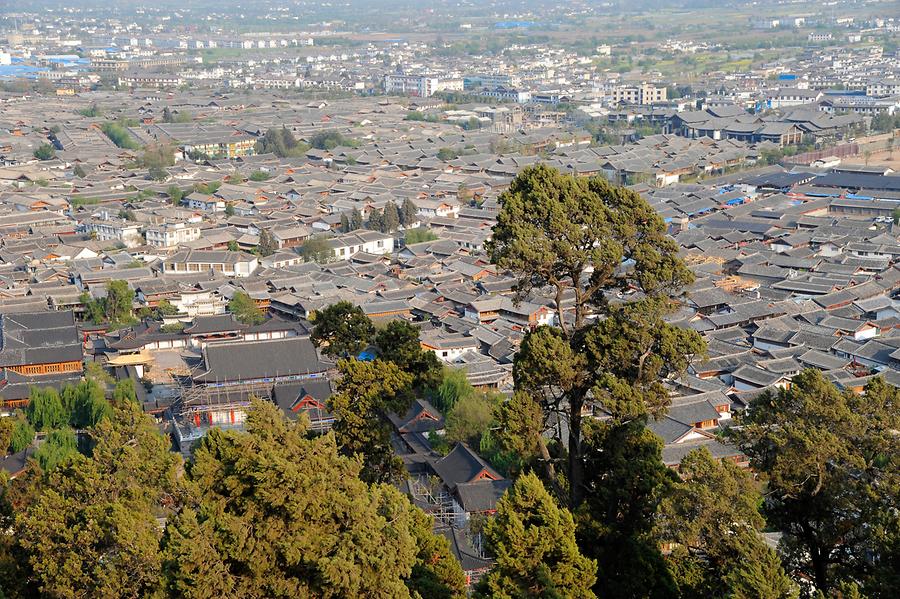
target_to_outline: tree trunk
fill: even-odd
[[[569,454],[568,458],[569,462],[568,467],[570,494],[570,508],[574,509],[579,506],[583,499],[583,477],[582,452],[582,441],[581,437],[582,423],[581,412],[584,402],[581,396],[576,398],[570,398],[570,413],[568,447]]]
[[[813,565],[816,588],[820,590],[823,594],[827,594],[829,588],[829,584],[827,570],[827,565],[820,546],[810,547],[810,554]]]
[[[561,490],[559,487],[559,482],[556,473],[555,468],[546,443],[543,438],[540,438],[538,444],[541,458],[544,463],[547,478],[549,482],[556,491],[556,496],[561,498],[562,496]]]

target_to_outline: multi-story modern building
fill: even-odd
[[[882,97],[896,95],[900,95],[900,78],[885,78],[869,82],[866,86],[866,96]]]
[[[440,91],[463,91],[465,82],[460,78],[440,78],[435,76],[417,75],[387,74],[384,78],[384,87],[385,93],[418,97],[429,97]]]
[[[85,232],[89,233],[99,241],[110,242],[118,242],[123,244],[127,247],[136,247],[143,244],[143,238],[141,234],[141,224],[134,222],[121,219],[91,219],[83,222],[80,228]]]
[[[200,231],[199,227],[187,225],[184,223],[165,223],[167,224],[155,225],[147,228],[145,232],[146,240],[147,244],[156,247],[174,247],[181,244],[196,240],[200,238]]]
[[[667,97],[667,90],[665,86],[659,86],[649,83],[643,83],[636,85],[623,85],[614,87],[611,91],[612,99],[614,103],[619,103],[643,105],[666,101]]]

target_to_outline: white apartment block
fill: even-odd
[[[118,242],[124,244],[125,247],[136,247],[143,244],[144,240],[141,234],[141,224],[129,221],[118,219],[103,220],[97,219],[92,219],[84,222],[81,226],[82,230],[92,235],[98,240],[102,242]]]
[[[167,224],[159,225],[148,227],[145,232],[146,240],[147,244],[156,247],[173,247],[199,239],[201,235],[199,227],[186,225],[185,223],[169,223]]]
[[[652,84],[642,83],[638,85],[628,85],[616,86],[611,91],[612,100],[615,103],[623,102],[627,104],[646,105],[666,101],[667,97],[667,90],[665,86],[659,86]]]
[[[460,78],[439,78],[434,76],[389,74],[384,76],[384,87],[385,93],[418,97],[429,97],[440,91],[463,91],[465,82]]]
[[[896,78],[886,78],[869,82],[866,87],[866,96],[882,97],[896,95],[900,95],[900,79]]]

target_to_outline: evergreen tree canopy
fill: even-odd
[[[418,210],[414,203],[409,198],[405,198],[400,208],[399,213],[400,225],[408,226],[418,222],[417,210]]]
[[[260,154],[268,153],[272,153],[281,158],[303,156],[309,148],[309,145],[297,141],[291,132],[285,127],[268,129],[263,137],[256,142],[256,152]]]
[[[240,291],[236,291],[233,295],[228,304],[228,309],[241,323],[252,325],[258,325],[265,321],[265,315],[252,298],[246,292]]]
[[[357,356],[360,352],[368,347],[375,333],[374,325],[360,308],[347,301],[340,301],[315,312],[313,320],[314,327],[310,339],[326,355],[338,357],[348,357]]]
[[[357,230],[363,228],[363,219],[362,214],[358,208],[354,208],[351,213],[350,220],[350,230]]]
[[[0,459],[9,452],[11,445],[13,434],[16,428],[17,420],[11,417],[0,417]]]
[[[715,460],[705,448],[691,452],[681,460],[679,472],[683,480],[675,484],[663,503],[658,520],[661,541],[675,544],[676,549],[669,558],[670,562],[685,560],[688,564],[676,564],[675,577],[681,597],[726,597],[737,596],[791,599],[797,596],[799,589],[785,574],[775,552],[766,545],[760,534],[765,522],[758,511],[761,496],[750,476],[731,462]],[[682,572],[691,572],[687,580],[678,575]]]
[[[194,462],[188,466],[189,490],[188,505],[175,517],[167,532],[169,587],[174,596],[190,598],[234,597],[385,597],[464,597],[462,571],[450,554],[446,541],[431,534],[429,520],[395,488],[385,485],[369,486],[359,480],[360,463],[338,455],[334,436],[307,437],[304,420],[288,423],[273,405],[257,401],[248,414],[247,433],[211,431],[196,450]]]
[[[398,480],[403,472],[402,460],[394,455],[390,439],[391,429],[386,416],[392,412],[403,414],[409,408],[410,398],[407,392],[412,382],[412,377],[398,368],[394,363],[377,360],[364,362],[352,358],[339,361],[338,366],[341,376],[336,392],[328,401],[329,408],[335,419],[332,429],[342,454],[360,459],[364,464],[362,478],[369,482],[388,482]]]
[[[664,599],[676,596],[677,587],[667,569],[653,527],[661,499],[668,493],[675,476],[662,462],[662,442],[640,420],[626,423],[607,422],[595,423],[586,428],[585,451],[585,501],[577,510],[577,534],[579,545],[586,556],[596,559],[598,563],[598,580],[595,590],[604,597],[612,599],[629,599],[633,597]]]
[[[423,350],[419,340],[419,328],[405,321],[399,320],[392,320],[375,334],[374,343],[379,351],[379,356],[383,360],[392,362],[405,372],[413,376],[413,386],[420,390],[434,390],[440,385],[443,378],[443,366],[433,351]]]
[[[525,597],[588,599],[596,597],[591,589],[596,579],[596,562],[581,555],[575,541],[575,525],[571,514],[566,509],[558,507],[537,476],[531,473],[520,477],[498,502],[496,516],[485,523],[484,534],[489,548],[496,558],[494,566],[479,582],[476,592],[477,597],[497,599],[515,599]]]
[[[400,225],[399,211],[395,203],[389,200],[384,209],[383,218],[384,232],[393,232],[397,230]]]
[[[386,231],[386,222],[384,212],[374,207],[369,214],[368,228],[375,231],[384,232]]]
[[[277,243],[271,232],[267,229],[260,230],[257,248],[258,254],[262,257],[266,257],[273,254],[278,250]]]
[[[114,418],[103,420],[92,433],[95,444],[90,459],[76,454],[73,459],[62,463],[48,475],[48,479],[15,523],[15,534],[31,573],[28,580],[41,589],[43,597],[145,597],[159,595],[162,559],[160,544],[162,530],[157,520],[174,490],[178,456],[169,450],[169,441],[158,433],[154,424],[133,404],[126,404],[116,411]]]
[[[882,562],[879,555],[890,551],[891,531],[898,531],[900,487],[900,438],[895,432],[900,429],[900,391],[877,378],[868,384],[862,395],[840,391],[817,370],[807,370],[794,377],[791,388],[760,394],[740,418],[733,432],[754,469],[766,478],[767,490],[763,511],[769,524],[784,533],[780,547],[788,572],[811,580],[819,591],[827,594],[844,582],[863,582],[863,593],[867,586],[878,587],[884,571],[871,565]]]
[[[38,148],[34,150],[33,154],[38,160],[45,161],[53,159],[55,156],[55,148],[51,145],[47,143],[42,143]]]
[[[581,413],[590,393],[619,421],[625,422],[665,411],[667,397],[660,379],[678,376],[693,355],[704,348],[698,333],[670,326],[663,318],[677,307],[670,299],[692,280],[691,272],[677,256],[677,243],[667,236],[664,220],[634,191],[613,186],[601,178],[577,178],[541,164],[524,169],[500,197],[501,209],[487,248],[493,262],[517,277],[517,298],[524,298],[535,289],[550,288],[560,320],[559,328],[540,327],[526,336],[514,363],[515,389],[527,393],[539,406],[547,422],[568,422],[567,440],[554,439],[569,450],[564,475],[570,505],[577,508],[584,495],[584,454]],[[607,292],[639,289],[642,299],[619,307],[605,300]],[[558,483],[554,463],[544,462],[547,480]],[[550,427],[547,432],[558,437],[560,427]],[[564,303],[564,297],[573,299],[571,310]],[[606,317],[588,320],[590,314]]]

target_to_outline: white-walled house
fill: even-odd
[[[460,334],[454,334],[450,335],[428,335],[423,337],[420,342],[422,349],[434,352],[441,361],[449,363],[453,362],[465,353],[478,350],[480,343],[478,339]]]
[[[234,251],[214,251],[184,250],[175,254],[163,262],[164,274],[178,274],[208,272],[213,272],[235,277],[248,277],[258,268],[259,264],[257,257],[246,252]]]
[[[83,222],[80,228],[85,232],[92,234],[98,240],[104,242],[117,242],[121,243],[126,247],[137,247],[144,244],[144,240],[141,231],[142,224],[117,218],[104,220],[92,218]]]
[[[360,252],[380,255],[393,253],[394,247],[394,239],[391,235],[369,230],[359,229],[328,240],[330,246],[336,259],[347,259]]]
[[[175,247],[179,245],[199,239],[201,235],[200,228],[195,226],[191,226],[184,223],[166,223],[166,224],[148,226],[145,232],[147,244],[156,247]]]

